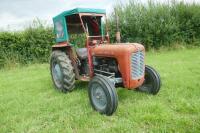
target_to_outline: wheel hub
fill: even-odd
[[[55,66],[55,74],[56,78],[60,80],[62,78],[60,66],[57,64]]]
[[[59,64],[56,63],[54,64],[52,70],[53,68],[52,73],[53,71],[53,77],[55,82],[59,87],[62,81],[62,74],[61,69]]]
[[[95,85],[92,89],[92,98],[95,105],[96,106],[98,107],[96,108],[102,109],[106,107],[107,103],[106,95],[102,87]]]

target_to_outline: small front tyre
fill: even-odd
[[[159,92],[161,85],[161,81],[159,73],[154,69],[151,67],[147,65],[145,67],[145,80],[143,84],[139,87],[138,88],[139,91],[145,92],[155,95]]]
[[[102,76],[96,76],[90,81],[89,85],[89,89],[88,91],[90,102],[94,110],[98,111],[99,113],[104,114],[109,116],[113,114],[116,110],[118,105],[118,97],[116,91],[116,90],[113,83],[106,77]]]

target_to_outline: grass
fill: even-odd
[[[36,64],[10,70],[4,69],[0,70],[0,133],[6,133],[10,132],[21,133],[29,133],[48,132],[52,133],[61,132],[83,132],[81,133],[90,132],[108,132],[106,133],[115,132],[172,132],[189,133],[200,132],[200,59],[200,49],[183,50],[156,52],[148,52],[146,62],[158,70],[162,79],[162,87],[160,92],[158,95],[154,96],[134,91],[130,91],[120,88],[118,89],[119,103],[117,111],[113,116],[109,117],[101,115],[94,111],[92,109],[89,103],[87,92],[87,83],[83,82],[77,82],[75,91],[68,94],[63,94],[55,90],[53,86],[49,72],[49,64]]]

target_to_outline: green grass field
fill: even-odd
[[[200,49],[191,49],[189,50],[184,50],[157,52],[151,52],[147,53],[146,62],[159,71],[162,79],[162,87],[160,93],[155,96],[139,92],[126,90],[121,88],[118,89],[119,103],[116,113],[112,117],[103,116],[92,110],[89,101],[87,93],[87,87],[88,83],[80,82],[76,82],[76,89],[72,92],[67,94],[63,94],[55,90],[52,83],[49,71],[49,64],[37,64],[19,68],[15,68],[11,70],[0,70],[0,133],[6,133],[10,132],[19,133],[31,133],[48,132],[53,133],[70,132],[95,133],[99,132],[103,133],[118,132],[139,132],[171,132],[190,133],[200,132]]]

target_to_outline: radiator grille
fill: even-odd
[[[132,53],[131,58],[131,76],[133,80],[138,79],[142,77],[144,73],[144,55],[143,51],[139,51],[135,53]]]

